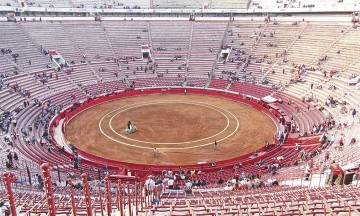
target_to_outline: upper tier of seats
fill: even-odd
[[[260,8],[265,9],[292,8],[306,8],[310,7],[321,8],[327,7],[331,8],[342,7],[352,8],[360,3],[356,0],[350,0],[344,1],[330,0],[322,1],[318,0],[314,1],[307,0],[301,1],[292,1],[288,0],[280,1],[271,0],[267,1],[255,0],[201,0],[186,0],[181,2],[173,0],[127,0],[121,1],[117,0],[113,1],[100,0],[102,1],[88,0],[63,0],[54,2],[49,0],[25,0],[26,7],[36,7],[59,8],[99,8],[103,9],[107,8],[122,9],[167,8],[196,9],[208,8],[215,9],[256,9]],[[0,6],[8,6],[19,7],[20,5],[18,1],[12,0],[0,0]]]
[[[142,60],[140,45],[149,45],[152,52],[152,57],[157,65],[156,73],[175,75],[182,74],[192,76],[213,76],[226,79],[230,78],[259,83],[267,77],[270,82],[276,84],[280,81],[285,85],[296,76],[291,71],[294,66],[304,65],[309,68],[328,71],[339,71],[338,76],[347,79],[358,75],[358,58],[356,54],[356,47],[360,46],[355,36],[359,33],[359,28],[352,28],[351,24],[333,23],[300,22],[296,26],[291,22],[283,22],[277,25],[257,21],[251,22],[247,21],[223,22],[154,21],[127,21],[113,22],[109,21],[99,23],[76,21],[68,22],[40,22],[0,23],[0,27],[4,30],[1,34],[2,49],[9,49],[14,54],[20,54],[17,58],[12,57],[11,53],[0,54],[0,72],[1,76],[44,70],[47,66],[54,67],[49,58],[43,51],[56,50],[71,65],[80,63],[86,55],[86,60],[92,62],[100,62],[111,60],[115,57],[122,58],[135,58],[136,62],[120,61],[121,71],[126,75],[132,75],[141,73],[134,66],[147,66]],[[232,48],[226,62],[218,57],[222,45]],[[244,60],[251,56],[249,64],[244,64]],[[325,56],[327,57],[325,61],[319,61]],[[15,34],[18,37],[8,37]],[[172,28],[174,24],[179,28]]]

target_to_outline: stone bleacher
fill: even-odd
[[[69,0],[60,0],[56,1],[46,0],[27,0],[27,5],[30,7],[42,7],[59,8],[70,8],[71,6],[69,2]]]
[[[157,73],[167,74],[171,75],[184,74],[186,71],[186,66],[190,46],[189,46],[191,34],[192,22],[186,22],[178,21],[166,22],[161,21],[157,22],[151,22],[150,25],[151,36],[152,46],[152,50],[155,60],[158,65],[157,69]],[[164,48],[167,50],[160,50]],[[173,28],[175,24],[176,28]]]
[[[350,65],[358,60],[360,58],[355,54],[360,48],[360,42],[356,39],[360,32],[359,28],[351,28],[345,33],[343,37],[338,40],[326,53],[329,59],[321,65],[324,70],[329,71],[334,70],[343,71],[349,68]],[[346,75],[344,78],[348,78]],[[340,53],[337,52],[340,51]]]
[[[117,72],[118,76],[120,75],[120,69],[121,69],[119,65],[113,61],[108,61],[110,62],[100,62],[92,63],[90,66],[98,73],[101,78],[103,78],[103,81],[108,80],[112,80],[120,78],[115,76]]]
[[[272,23],[267,24],[265,28],[261,31],[261,35],[262,36],[258,36],[259,39],[253,52],[257,58],[263,58],[266,60],[270,60],[273,64],[280,56],[280,54],[284,52],[293,41],[297,39],[298,35],[300,34],[302,30],[305,26],[305,24],[293,25],[290,23],[283,22],[279,25],[275,25]],[[277,45],[271,48],[270,45]],[[269,57],[264,58],[264,54]],[[278,52],[278,57],[275,56]],[[260,32],[257,32],[258,35]]]
[[[141,57],[141,45],[148,45],[149,43],[148,22],[142,21],[128,21],[112,22],[102,22],[105,29],[105,33],[106,33],[109,39],[116,56],[119,57],[124,57],[128,56],[135,57]],[[141,36],[138,40],[137,36]]]
[[[100,23],[95,23],[85,22],[87,23],[79,22],[67,22],[62,24],[65,31],[70,36],[70,40],[75,44],[79,51],[82,55],[86,54],[86,60],[91,61],[98,61],[103,60],[110,59],[114,57],[110,43],[105,32],[105,27]]]
[[[183,1],[169,0],[154,0],[153,3],[154,7],[157,8],[203,8],[204,5],[208,5],[209,4],[209,0],[191,0],[193,1],[187,0]]]
[[[239,82],[235,81],[230,87],[229,90],[231,91],[238,92],[242,94],[244,94],[255,97],[260,99],[271,94],[274,91],[271,88],[259,85],[255,85],[245,82]]]
[[[108,1],[103,0],[99,1],[93,0],[71,0],[73,7],[88,8],[106,8],[107,2]]]
[[[86,8],[109,9],[113,8],[118,9],[134,9],[163,8],[167,9],[171,8],[200,9],[204,8],[221,9],[255,9],[259,8],[266,9],[299,8],[306,8],[310,6],[317,8],[334,8],[338,7],[351,8],[359,4],[358,0],[336,1],[338,0],[315,1],[308,0],[300,1],[293,1],[287,0],[281,1],[271,0],[267,1],[251,0],[227,0],[223,1],[217,0],[194,0],[192,1],[188,0],[180,2],[173,0],[130,0],[122,1],[118,0],[112,1],[103,0],[99,1],[93,0],[63,0],[55,2],[47,0],[26,0],[25,3],[27,7],[36,7],[59,8]],[[12,6],[19,7],[19,2],[12,0],[0,0],[0,6]]]
[[[91,67],[87,64],[82,64],[80,65],[79,65],[72,67],[73,71],[70,71],[72,72],[65,74],[69,77],[76,83],[79,84],[95,83],[99,80],[98,78],[95,70],[90,68]]]
[[[308,105],[310,104],[305,103],[293,96],[290,96],[281,92],[279,92],[275,94],[274,93],[273,97],[284,100],[282,104],[277,103],[277,106],[285,111],[289,117],[291,115],[294,119],[296,123],[297,126],[299,126],[300,132],[303,135],[305,131],[309,133],[310,133],[312,129],[312,126],[315,125],[321,124],[325,122],[325,115],[318,110],[311,107],[311,110],[308,110]],[[289,105],[287,101],[292,101],[291,100],[294,102]],[[295,107],[299,107],[299,112],[296,111]]]
[[[127,84],[122,81],[118,80],[117,81],[113,81],[105,82],[94,84],[87,85],[82,87],[82,91],[83,89],[87,94],[92,95],[98,95],[102,94],[111,93],[115,91],[121,91],[127,88]]]
[[[34,79],[36,79],[40,81],[41,83],[41,79],[43,79],[45,74],[45,76],[47,81],[45,84],[46,89],[47,88],[46,83],[47,83],[50,89],[50,91],[57,92],[65,90],[70,88],[74,88],[75,86],[71,84],[71,83],[68,77],[62,72],[56,72],[51,69],[49,71],[45,71],[37,73],[31,74],[34,76]],[[39,78],[35,78],[36,75]],[[40,78],[39,76],[40,74]]]
[[[287,57],[289,61],[289,63],[293,62],[298,65],[302,65],[303,64],[307,65],[315,63],[317,59],[321,58],[328,50],[329,46],[338,41],[338,40],[342,35],[341,31],[351,27],[348,25],[320,24],[312,23],[307,25],[300,36],[289,49],[287,53]]]
[[[302,8],[312,6],[310,7],[321,8],[330,8],[345,7],[350,8],[360,3],[356,0],[340,1],[336,0],[316,1],[306,0],[300,1],[282,0],[284,1],[270,0],[266,1],[256,0],[252,0],[250,5],[250,9],[262,8],[263,9],[285,8]]]
[[[18,1],[12,0],[0,0],[0,6],[11,6],[15,7],[19,6],[19,5]]]
[[[141,0],[127,1],[115,0],[117,1],[113,1],[113,7],[116,8],[122,9],[131,8],[139,8],[143,9],[146,8],[150,8],[151,4],[152,3],[148,0]]]
[[[0,107],[5,110],[12,110],[19,106],[19,105],[23,105],[22,104],[25,99],[21,98],[21,96],[17,93],[11,93],[9,89],[5,88],[0,91],[1,94],[0,99]]]
[[[249,0],[211,0],[211,8],[236,8],[243,9],[248,8]]]
[[[69,39],[71,36],[67,34],[62,24],[58,22],[42,22],[40,26],[38,23],[29,22],[21,23],[21,27],[25,29],[25,30],[37,43],[42,45],[43,49],[47,51],[50,50],[55,50],[70,64],[71,61],[75,61],[75,63],[80,63],[80,60],[82,60],[82,54],[79,49],[75,45],[74,40]]]
[[[191,51],[189,59],[189,75],[206,75],[211,72],[214,62],[217,58],[220,50],[222,41],[224,37],[226,29],[226,23],[199,22],[195,22],[194,27],[191,45]],[[214,51],[210,52],[210,48],[214,48]]]
[[[183,82],[184,82],[184,78],[175,76],[173,77],[156,77],[152,78],[150,77],[144,78],[138,77],[140,78],[130,79],[130,81],[135,81],[135,87],[137,88],[152,87],[171,86],[182,86]]]
[[[11,23],[5,22],[0,22],[0,28],[3,30],[0,32],[1,44],[2,48],[9,49],[13,50],[13,54],[19,54],[16,64],[23,70],[28,71],[32,71],[46,69],[46,65],[50,62],[49,58],[46,58],[41,52],[40,46],[35,44],[31,40],[21,29],[18,24]],[[11,60],[11,61],[15,63],[15,59],[8,54],[7,53],[7,58]],[[31,64],[28,62],[31,61]],[[16,37],[13,36],[16,35]]]
[[[209,86],[208,86],[209,88],[218,89],[225,90],[225,88],[229,85],[229,81],[225,79],[212,79]]]
[[[1,75],[5,76],[6,74],[11,75],[9,74],[14,74],[15,71],[19,71],[18,70],[14,64],[7,58],[9,57],[1,56],[0,57],[0,75]]]
[[[208,79],[204,77],[187,77],[187,86],[205,87],[206,83]]]

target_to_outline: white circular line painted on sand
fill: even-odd
[[[105,133],[101,126],[101,124],[105,117],[111,113],[115,112],[124,108],[132,107],[134,104],[125,106],[122,107],[114,110],[108,113],[102,117],[99,123],[99,128],[101,133],[109,139],[115,142],[128,146],[144,149],[153,149],[153,147],[143,146],[136,145],[120,141],[117,139],[111,137]],[[213,145],[213,140],[212,142],[204,144],[186,147],[165,148],[158,148],[156,149],[163,150],[177,150],[190,149],[207,146],[212,145]],[[235,115],[227,110],[218,106],[210,105],[216,107],[223,110],[227,112],[236,120],[237,124],[235,130],[227,136],[216,141],[220,142],[230,137],[234,134],[235,134],[239,127],[239,121]],[[167,100],[166,102],[170,103],[171,102],[180,102],[184,103],[184,101],[174,100]],[[141,102],[143,103],[139,103],[136,105],[142,104],[146,105],[149,102]],[[196,102],[196,103],[209,105],[210,104],[200,102]],[[180,144],[184,144],[188,142],[182,142],[184,143],[178,143]],[[151,143],[155,145],[158,143]],[[157,101],[160,102],[164,102],[162,101]],[[154,104],[154,102],[151,103]]]
[[[147,143],[159,145],[171,144],[174,145],[184,144],[198,142],[212,138],[221,134],[226,131],[230,124],[229,118],[222,112],[208,105],[198,104],[198,102],[191,101],[189,102],[180,101],[176,102],[163,101],[161,102],[153,102],[145,104],[137,105],[121,110],[111,117],[109,124],[110,129],[116,134],[121,137],[132,141],[143,143]],[[113,129],[112,124],[113,118],[114,118],[118,115],[123,112],[131,109],[145,106],[163,104],[188,104],[200,106],[208,108],[216,111],[223,115],[226,119],[227,120],[227,124],[225,128],[221,131],[211,136],[204,138],[196,140],[183,142],[176,142],[174,143],[170,142],[166,142],[146,141],[138,140],[130,138],[119,133],[115,130]]]

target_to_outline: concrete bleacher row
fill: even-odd
[[[62,173],[66,175],[66,173],[73,172],[80,174],[78,170],[74,170],[70,160],[66,155],[60,154],[57,147],[51,152],[48,151],[48,146],[40,147],[40,141],[43,137],[43,133],[46,129],[41,125],[35,130],[34,123],[35,119],[39,116],[43,108],[41,107],[30,105],[24,109],[17,116],[17,127],[12,129],[13,133],[20,134],[16,137],[12,139],[14,146],[23,157],[30,161],[37,163],[42,160],[48,162],[53,169],[57,168]],[[86,95],[81,91],[77,89],[73,89],[71,90],[65,91],[48,97],[43,100],[49,101],[53,104],[61,105],[62,107],[66,107],[71,104],[75,102],[86,98]],[[25,142],[25,136],[20,131],[21,129],[29,127],[27,126],[31,126],[34,128],[29,136],[35,136],[37,140],[36,144],[32,144],[30,145]],[[85,168],[91,172],[90,166],[84,165],[84,171]],[[70,97],[73,95],[76,97],[74,98]]]
[[[164,22],[150,23],[150,27],[151,41],[153,49],[153,54],[157,64],[158,64],[157,73],[170,74],[177,75],[186,73],[186,66],[182,66],[187,63],[188,55],[190,47],[189,45],[190,41],[191,33],[194,27],[191,22],[178,22],[175,21],[171,22]],[[161,48],[165,48],[167,50],[161,50]],[[172,27],[176,24],[176,28]]]
[[[44,7],[67,8],[71,7],[78,8],[110,8],[121,9],[144,8],[197,8],[195,9],[204,8],[212,8],[216,9],[221,8],[229,8],[244,9],[248,8],[252,9],[261,8],[266,9],[289,8],[300,8],[307,7],[310,5],[314,7],[352,7],[360,3],[356,0],[352,0],[341,2],[333,0],[323,1],[293,1],[285,0],[287,1],[275,1],[275,0],[263,2],[258,0],[243,0],[239,1],[231,0],[222,1],[216,0],[206,0],[186,1],[180,2],[172,0],[156,0],[152,1],[148,0],[124,1],[109,1],[101,0],[103,1],[87,0],[83,1],[77,0],[63,0],[55,3],[48,0],[27,0],[25,4],[29,7]],[[9,4],[12,6],[19,6],[18,2],[10,0],[1,0],[0,5],[5,5]]]
[[[243,9],[248,8],[249,0],[228,0],[224,1],[214,0],[211,1],[207,0],[201,0],[191,1],[187,0],[182,2],[171,0],[156,0],[152,1],[148,0],[124,1],[109,1],[101,0],[103,1],[89,0],[63,0],[55,2],[47,0],[26,0],[25,2],[27,7],[39,7],[62,8],[71,8],[69,7],[78,8],[110,8],[121,9],[144,8],[203,8],[204,6],[208,8],[236,8]],[[10,6],[19,6],[19,3],[13,0],[0,0],[0,5],[5,5],[10,4]]]
[[[153,55],[153,61],[158,64],[157,72],[162,73],[196,75],[207,75],[212,73],[217,77],[221,77],[223,71],[235,71],[237,77],[244,80],[248,77],[255,77],[257,82],[263,79],[265,75],[271,69],[275,71],[276,76],[284,69],[292,68],[291,64],[311,66],[317,68],[317,60],[326,55],[329,60],[321,62],[320,67],[328,71],[333,70],[341,70],[340,76],[346,78],[357,73],[358,58],[354,53],[358,44],[355,36],[359,32],[348,24],[312,23],[301,22],[296,25],[286,22],[275,25],[271,23],[253,22],[232,22],[228,28],[226,22],[198,22],[176,21],[171,22],[159,21],[133,21],[92,23],[86,22],[73,21],[69,22],[43,22],[39,23],[23,22],[17,24],[9,23],[1,23],[5,29],[3,37],[12,34],[20,35],[23,41],[28,41],[25,46],[33,49],[26,52],[33,56],[20,56],[17,63],[10,63],[14,60],[8,55],[1,58],[4,66],[1,73],[14,72],[13,66],[17,66],[19,72],[41,70],[48,64],[47,57],[42,54],[41,50],[56,50],[67,60],[68,64],[78,64],[83,60],[94,62],[108,61],[116,57],[123,58],[130,57],[140,61],[135,64],[141,65],[142,58],[140,50],[141,45],[149,45]],[[232,47],[228,62],[216,62],[219,48],[222,44]],[[245,67],[237,60],[252,56],[249,66]],[[131,67],[127,70],[123,68],[125,74],[133,74],[135,70]],[[291,77],[287,77],[282,82],[287,83]],[[3,48],[11,48],[15,43],[10,40],[11,46]],[[271,83],[275,81],[272,77],[268,76]],[[245,54],[239,54],[236,50],[241,50]],[[180,28],[171,28],[175,24]],[[157,50],[157,48],[164,48],[167,50]],[[182,58],[175,59],[176,54]],[[286,56],[280,55],[286,51]],[[335,53],[340,49],[340,54]],[[336,64],[339,59],[341,64]],[[29,60],[33,61],[30,66]],[[14,52],[18,52],[15,48]]]
[[[316,25],[316,23],[307,25],[300,36],[291,47],[288,51],[288,57],[289,62],[293,62],[298,65],[301,64],[307,65],[312,64],[319,58],[323,56],[328,50],[327,49],[334,43],[340,39],[343,35],[342,30],[344,30],[344,32],[352,26],[348,25]],[[306,44],[306,46],[303,45]]]
[[[153,4],[155,8],[203,8],[204,6],[208,8],[247,8],[248,6],[249,1],[247,0],[239,0],[241,1],[235,0],[228,0],[224,1],[214,0],[211,1],[207,0],[202,0],[190,1],[186,0],[181,2],[172,0],[153,0]]]
[[[74,42],[70,39],[70,35],[68,35],[63,26],[59,23],[44,22],[43,25],[37,25],[37,23],[28,22],[26,23],[21,23],[21,28],[28,32],[31,38],[32,38],[40,44],[42,45],[44,50],[51,50],[55,49],[68,61],[74,61],[78,63],[81,59],[81,55],[80,50],[76,49]],[[48,36],[51,35],[51,37]]]
[[[0,2],[0,6],[9,6],[7,5],[14,6],[19,6],[19,3],[17,1],[13,0],[1,0]]]
[[[323,7],[331,7],[329,8],[341,7],[345,6],[348,7],[352,7],[360,3],[356,0],[342,1],[333,0],[319,1],[303,0],[305,1],[294,1],[288,0],[280,1],[274,0],[264,1],[256,0],[252,0],[249,8],[252,9],[261,8],[265,9],[276,8],[300,8],[307,7],[311,6],[316,8]]]
[[[2,30],[0,34],[1,42],[1,49],[8,49],[12,50],[12,54],[19,54],[19,58],[18,56],[15,63],[15,59],[10,54],[6,54],[6,58],[10,61],[14,63],[19,66],[19,72],[26,71],[30,71],[41,70],[46,69],[46,65],[50,63],[49,59],[44,56],[41,51],[40,46],[37,46],[31,39],[31,38],[26,35],[17,24],[5,22],[1,22],[0,27]],[[13,36],[16,35],[16,37]]]
[[[272,96],[278,99],[282,99],[284,102],[281,104],[277,103],[277,106],[282,109],[286,112],[288,116],[292,116],[297,123],[297,126],[299,126],[300,132],[302,135],[305,131],[306,132],[310,133],[312,129],[313,125],[323,124],[326,120],[326,116],[317,109],[313,109],[315,108],[311,106],[309,111],[308,108],[309,104],[305,103],[293,96],[290,96],[281,92],[277,93]],[[288,101],[292,101],[292,102],[289,106]],[[299,108],[299,111],[296,110],[296,107]]]
[[[154,206],[150,209],[146,209],[145,212],[148,215],[157,215],[163,212],[170,212],[170,214],[195,215],[286,215],[323,215],[324,212],[332,214],[338,214],[358,211],[358,204],[356,198],[351,198],[351,195],[358,196],[359,188],[351,187],[344,188],[345,191],[336,187],[328,189],[323,188],[317,189],[308,189],[292,187],[270,187],[266,188],[240,191],[227,191],[199,192],[192,194],[181,193],[176,195],[176,191],[164,194],[160,206]],[[325,196],[329,199],[324,200],[321,198]],[[339,197],[340,201],[334,197]]]
[[[1,56],[0,59],[0,69],[2,73],[0,75],[7,76],[5,75],[9,75],[13,73],[18,70],[17,69],[16,66],[13,64],[12,63],[9,59],[4,56]]]
[[[150,1],[148,0],[125,1],[110,1],[101,0],[103,1],[87,0],[71,0],[73,1],[65,0],[57,1],[57,2],[46,0],[27,0],[25,4],[29,7],[40,7],[61,8],[71,8],[69,7],[78,8],[109,8],[122,9],[138,7],[143,8],[150,8]],[[16,5],[14,4],[10,3],[14,6]]]
[[[301,8],[311,6],[319,8],[320,7],[329,7],[333,8],[338,7],[352,7],[360,3],[356,0],[340,1],[333,0],[321,1],[292,1],[288,0],[284,1],[277,1],[273,0],[264,2],[257,0],[228,0],[224,1],[216,0],[202,0],[190,1],[188,0],[180,2],[172,0],[156,0],[152,1],[148,0],[124,1],[109,1],[101,0],[103,1],[87,0],[63,0],[55,2],[47,0],[26,0],[25,3],[27,7],[39,7],[62,8],[113,8],[118,9],[149,8],[188,8],[192,9],[207,8],[222,9],[220,8],[253,9],[260,8],[267,9],[290,8]],[[12,0],[0,0],[0,5],[7,6],[19,6],[19,2]]]
[[[188,75],[207,75],[210,73],[215,61],[217,61],[217,59],[222,41],[226,32],[226,27],[227,23],[209,23],[195,22],[193,27],[193,31],[191,41],[191,52],[189,57],[189,61],[188,68],[189,68]],[[209,51],[211,47],[214,51]]]

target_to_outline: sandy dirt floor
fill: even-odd
[[[89,109],[79,114],[67,124],[65,135],[66,139],[81,149],[89,153],[106,158],[120,161],[143,164],[159,164],[176,165],[195,164],[199,162],[210,162],[233,158],[251,152],[264,145],[265,140],[272,141],[276,127],[272,120],[263,113],[245,104],[217,97],[200,95],[155,94],[130,97],[108,102]],[[139,129],[135,134],[126,135],[121,131],[126,128],[129,120]],[[214,150],[213,142],[218,139],[218,150]],[[157,148],[157,157],[153,157],[153,148]]]

